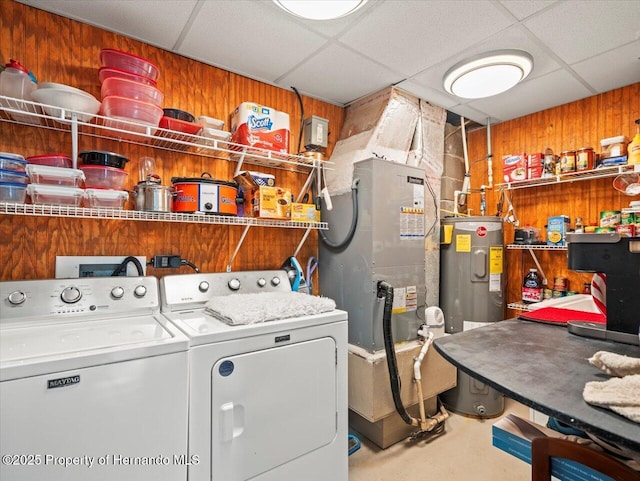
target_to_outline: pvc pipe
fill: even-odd
[[[491,137],[491,127],[490,118],[487,118],[487,158],[488,180],[488,187],[491,188],[493,187],[492,158]]]

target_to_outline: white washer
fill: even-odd
[[[99,278],[12,281],[0,282],[0,479],[15,481],[40,479],[49,481],[128,480],[134,481],[185,480],[187,471],[188,339],[159,313],[158,280],[152,277],[109,277]]]
[[[348,477],[347,386],[347,312],[337,310],[320,314],[245,325],[228,325],[207,314],[203,308],[212,296],[291,290],[286,271],[249,271],[245,272],[164,276],[160,282],[162,312],[190,338],[189,455],[199,461],[188,468],[188,481],[346,481]]]

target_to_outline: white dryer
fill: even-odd
[[[110,277],[100,278],[12,281],[0,282],[0,450],[2,457],[0,476],[1,480],[93,481],[116,480],[143,481],[185,481],[187,471],[188,339],[159,313],[158,280],[152,277]]]
[[[310,315],[242,325],[230,325],[209,314],[204,307],[212,297],[251,293],[292,291],[285,271],[251,271],[245,272],[165,276],[161,281],[162,312],[190,338],[189,363],[189,456],[199,462],[188,467],[189,481],[346,481],[348,477],[347,388],[347,313],[339,310]],[[239,303],[244,296],[236,296]]]

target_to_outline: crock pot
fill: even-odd
[[[173,212],[189,213],[198,212],[215,214],[237,216],[237,207],[238,187],[236,183],[218,180],[207,177],[205,172],[202,177],[193,178],[177,177],[172,178],[172,183],[175,193],[175,197],[173,201]]]

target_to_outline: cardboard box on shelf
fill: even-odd
[[[254,217],[280,219],[290,220],[291,216],[291,211],[292,195],[290,190],[275,186],[261,186],[252,190],[250,195],[251,203],[251,215]],[[245,193],[245,199],[247,198]]]
[[[320,222],[320,211],[317,210],[315,204],[293,203],[291,205],[291,221],[310,222]]]
[[[503,177],[504,182],[522,181],[527,179],[527,157],[526,153],[520,153],[518,154],[507,155],[502,157],[503,165],[502,163]]]
[[[527,161],[527,179],[537,179],[542,177],[543,168],[544,162],[544,154],[540,153],[529,154]]]

